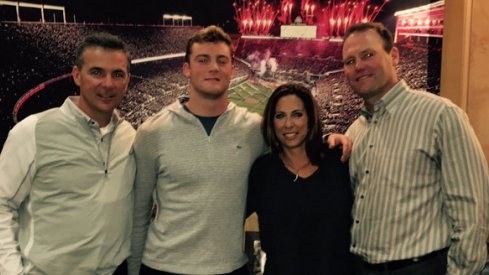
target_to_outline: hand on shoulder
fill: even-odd
[[[352,148],[353,143],[351,138],[348,136],[341,134],[335,133],[331,133],[333,134],[328,135],[326,139],[326,142],[329,148],[332,149],[338,147],[342,149],[342,153],[341,160],[342,162],[346,162],[349,158],[351,154]]]

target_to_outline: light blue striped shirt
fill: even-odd
[[[374,105],[374,113],[370,114],[363,108],[361,115],[350,127],[347,132],[354,142],[350,163],[350,172],[355,194],[353,218],[351,251],[371,263],[380,263],[396,260],[414,258],[450,246],[448,260],[448,274],[474,274],[482,270],[487,255],[486,240],[488,235],[489,185],[488,167],[480,145],[465,113],[449,100],[429,93],[411,90],[404,81],[400,81]]]

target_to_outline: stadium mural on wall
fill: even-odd
[[[399,74],[414,88],[439,94],[444,1],[422,0],[339,0],[322,1],[293,0],[272,1],[258,0],[252,1],[242,0],[229,3],[234,13],[228,16],[237,24],[213,22],[224,27],[232,36],[235,48],[237,70],[229,95],[230,100],[255,112],[262,112],[270,92],[279,84],[292,81],[302,82],[312,89],[323,111],[322,118],[326,131],[344,132],[357,115],[362,101],[352,93],[343,77],[341,55],[341,37],[349,24],[359,21],[381,21],[392,31],[401,54],[401,63],[398,68]],[[53,9],[50,16],[33,15],[32,20],[23,21],[22,6],[18,15],[14,6],[4,5],[8,1],[0,1],[0,14],[1,75],[0,96],[0,145],[4,143],[8,131],[16,122],[33,113],[61,105],[65,97],[78,92],[69,75],[74,58],[73,53],[77,42],[85,35],[92,32],[105,31],[118,35],[128,43],[133,56],[131,71],[132,77],[127,95],[119,107],[121,114],[137,128],[145,119],[186,93],[187,81],[181,73],[186,40],[201,26],[207,25],[208,21],[194,19],[190,23],[180,22],[168,24],[165,20],[157,24],[97,23],[77,23],[73,9]],[[63,17],[60,23],[52,22]]]

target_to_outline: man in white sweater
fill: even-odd
[[[127,274],[127,266],[123,262],[130,253],[130,245],[132,189],[136,167],[131,148],[136,132],[129,123],[120,118],[115,109],[125,94],[129,83],[129,55],[123,42],[117,37],[107,34],[96,34],[86,37],[80,44],[76,53],[77,60],[73,70],[73,80],[80,88],[80,97],[68,97],[60,108],[55,108],[27,117],[12,129],[0,155],[0,275],[34,274],[57,274],[94,275]]]

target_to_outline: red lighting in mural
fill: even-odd
[[[319,0],[301,0],[300,6],[295,7],[295,0],[280,0],[278,4],[270,4],[263,0],[236,0],[233,5],[235,9],[236,14],[235,18],[241,34],[245,34],[268,35],[272,26],[276,19],[278,24],[291,24],[295,21],[292,17],[295,8],[299,8],[298,13],[301,17],[302,23],[318,26],[318,33],[321,36],[334,37],[342,37],[349,26],[356,23],[374,21],[383,8],[391,0],[384,0],[381,6],[371,5],[368,0],[331,0],[324,4]],[[414,22],[408,22],[412,25]]]
[[[325,6],[315,15],[317,19],[317,24],[323,36],[334,37],[342,37],[349,26],[356,23],[374,21],[384,6],[390,0],[384,0],[381,6],[370,5],[368,0],[351,0],[349,1],[328,1],[326,6]]]
[[[270,29],[278,13],[275,11],[275,7],[263,0],[258,0],[254,1],[250,0],[242,0],[240,1],[235,1],[233,4],[235,11],[235,19],[238,24],[238,27],[241,34],[267,35],[270,33]]]

